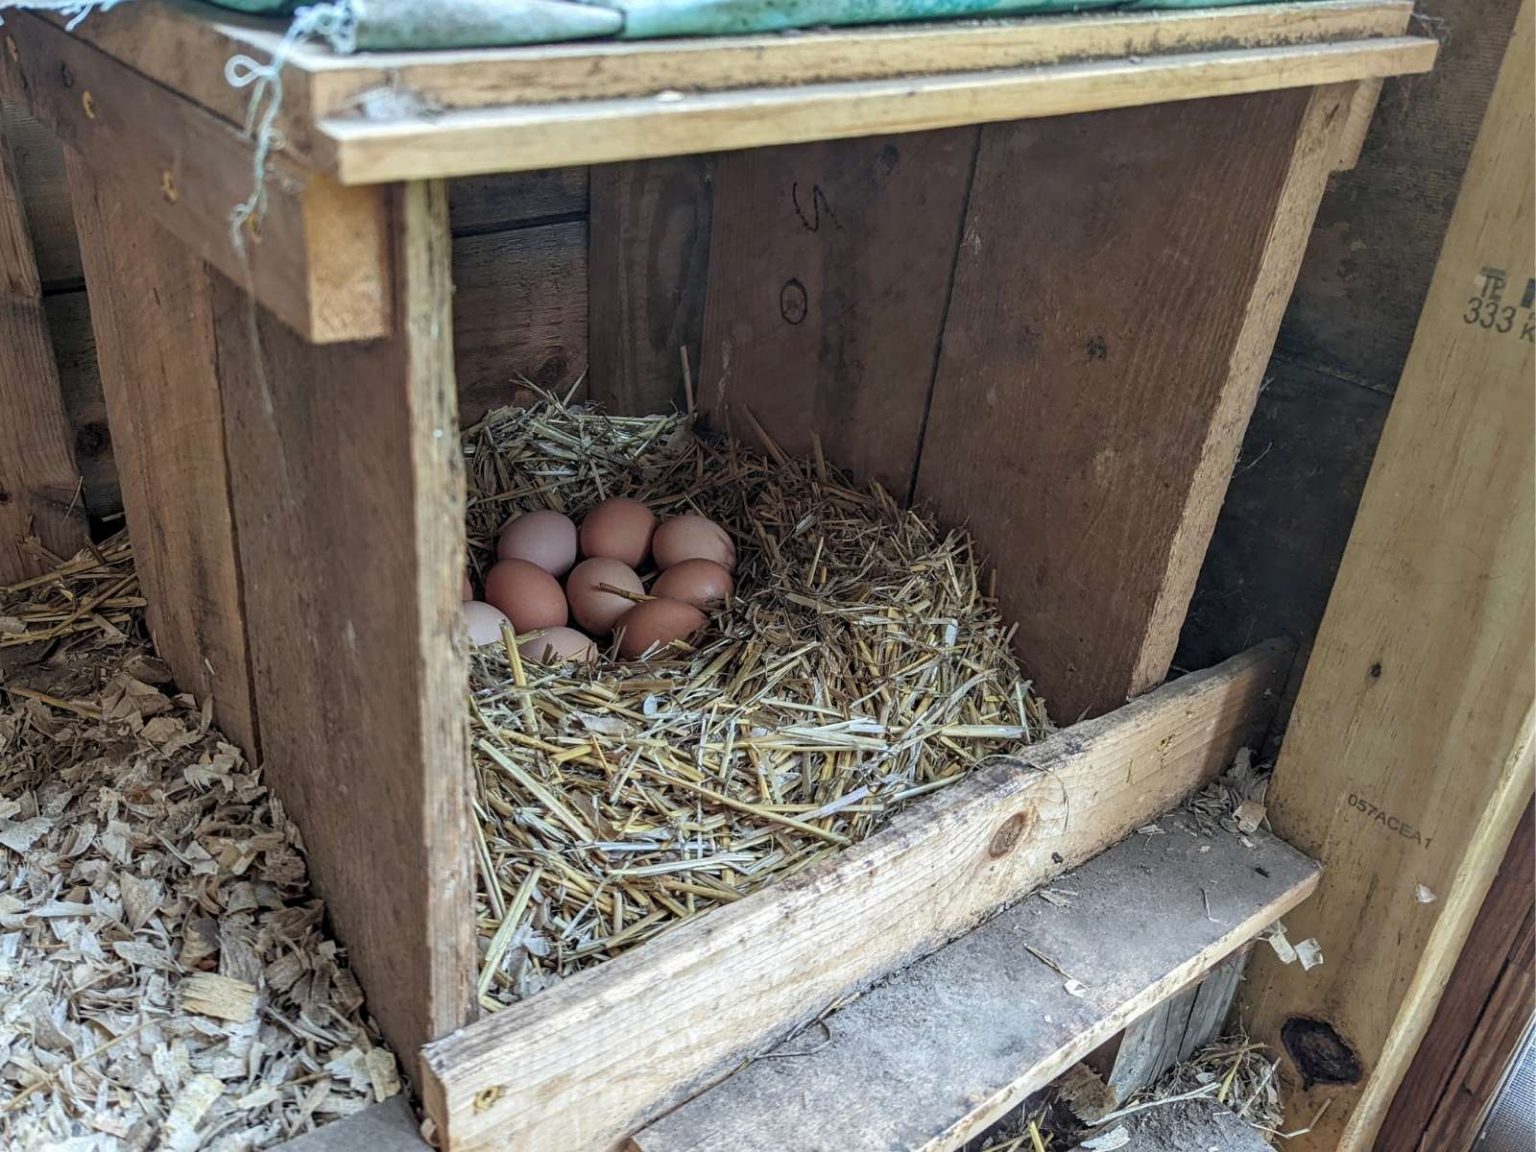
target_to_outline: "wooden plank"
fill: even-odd
[[[1151,694],[1115,714],[1060,733],[1017,760],[1005,759],[902,813],[876,835],[811,869],[688,924],[600,967],[580,974],[425,1049],[423,1098],[448,1152],[523,1146],[549,1152],[618,1148],[627,1136],[729,1071],[738,1060],[783,1037],[845,996],[934,949],[1051,876],[1084,861],[1213,776],[1267,720],[1271,690],[1286,675],[1289,649],[1270,644]]]
[[[448,185],[450,225],[455,237],[563,221],[586,216],[588,209],[588,170],[584,168],[566,168],[520,173],[494,174],[453,180]]]
[[[35,535],[55,555],[68,558],[86,541],[84,511],[80,496],[80,480],[71,449],[70,435],[41,296],[41,286],[17,173],[7,137],[0,129],[0,410],[5,416],[0,422],[0,585],[38,575],[53,565],[26,548],[27,537]]]
[[[602,42],[489,50],[388,53],[339,58],[319,47],[297,46],[285,75],[285,99],[279,125],[296,155],[312,152],[316,118],[347,112],[381,91],[406,92],[426,106],[441,109],[646,96],[675,91],[704,92],[725,88],[786,86],[1001,68],[1020,68],[1084,60],[1396,36],[1406,31],[1413,6],[1405,0],[1315,0],[1255,7],[1019,19],[822,30],[790,36],[772,35],[620,43]],[[248,92],[231,88],[223,79],[222,62],[237,51],[269,60],[281,34],[212,13],[169,5],[122,6],[81,25],[75,34],[237,125],[244,122]]]
[[[1146,1010],[1211,969],[1307,896],[1317,884],[1318,866],[1273,836],[1257,834],[1247,847],[1235,832],[1201,837],[1191,817],[1177,813],[1158,821],[1166,836],[1129,837],[1060,881],[1072,894],[1069,907],[1029,898],[884,982],[635,1136],[633,1152],[879,1152],[945,1152],[962,1146]]]
[[[1327,868],[1319,896],[1290,925],[1295,935],[1319,939],[1328,963],[1307,975],[1260,957],[1245,989],[1254,1035],[1278,1048],[1289,1035],[1293,1051],[1282,1072],[1288,1116],[1309,1116],[1329,1104],[1311,1135],[1292,1141],[1294,1149],[1368,1148],[1439,1000],[1441,991],[1532,787],[1532,727],[1536,696],[1529,641],[1536,624],[1533,526],[1536,456],[1536,316],[1523,307],[1533,248],[1533,37],[1531,3],[1526,0],[1482,130],[1287,736],[1268,803],[1273,826]],[[1500,303],[1492,299],[1497,279],[1487,269],[1508,272]]]
[[[91,322],[89,302],[84,288],[47,295],[42,298],[60,381],[60,390],[73,444],[74,459],[83,484],[82,499],[87,516],[96,519],[116,517],[122,514],[122,496]],[[73,222],[69,233],[74,236]]]
[[[1218,1039],[1230,1009],[1247,960],[1247,950],[1242,947],[1221,961],[1197,982],[1189,984],[1126,1026],[1106,1082],[1116,1102],[1126,1102],[1138,1091],[1155,1083],[1163,1074],[1186,1059],[1198,1049]]]
[[[1057,717],[1102,713],[1161,680],[1166,672],[1333,154],[1348,89],[1200,102],[985,128],[914,495],[951,522],[966,522],[997,569],[1002,610],[1019,625],[1017,645]]]
[[[678,157],[599,167],[593,170],[588,300],[591,349],[590,397],[609,412],[631,415],[687,409],[682,363],[684,354],[696,381],[700,379],[701,347],[710,262],[715,181],[715,157]]]
[[[512,402],[520,378],[563,394],[587,369],[587,225],[581,220],[456,238],[453,245],[454,333],[461,419],[467,424],[479,419],[488,409]]]
[[[312,1132],[277,1146],[272,1152],[425,1152],[429,1147],[420,1137],[415,1116],[404,1095],[398,1095],[386,1101],[344,1118],[330,1122]]]
[[[1530,863],[1536,856],[1536,805],[1528,806],[1449,979],[1433,1020],[1394,1099],[1374,1146],[1381,1152],[1465,1152],[1479,1133],[1508,1067],[1532,1021],[1536,998],[1536,885]]]
[[[319,121],[321,140],[314,162],[347,185],[599,163],[1018,120],[1340,83],[1429,70],[1436,52],[1434,40],[1396,37],[1317,45],[1217,51],[910,78],[682,94],[671,100],[640,98],[484,108],[383,119],[334,116]]]
[[[718,158],[714,233],[699,389],[700,408],[712,422],[750,443],[756,438],[743,408],[790,454],[809,458],[818,436],[826,455],[862,481],[876,480],[903,501],[911,494],[977,152],[978,128],[968,128],[734,152]]]
[[[62,145],[40,122],[10,101],[0,101],[0,130],[10,145],[31,236],[40,279],[45,290],[79,283],[83,276],[68,190]]]
[[[1335,162],[1335,171],[1351,170],[1358,164],[1363,146],[1375,113],[1384,81],[1377,79],[1364,81],[1356,85],[1349,103],[1346,122],[1339,134],[1338,155]]]
[[[116,184],[92,173],[71,153],[67,161],[84,269],[91,286],[92,319],[107,410],[137,571],[148,602],[145,615],[158,653],[170,666],[180,689],[212,701],[221,730],[246,751],[253,764],[260,761],[224,439],[224,412],[216,371],[209,286],[201,261],[140,212]]]
[[[383,191],[347,189],[276,158],[266,179],[267,207],[258,227],[246,228],[244,246],[237,249],[230,232],[230,214],[252,191],[252,145],[239,132],[188,101],[180,99],[34,15],[14,11],[7,17],[6,34],[17,55],[3,67],[11,92],[63,142],[112,179],[146,215],[168,229],[201,258],[253,290],[282,319],[316,342],[375,338],[388,331],[390,321],[386,255],[387,207]]]
[[[303,834],[312,878],[369,996],[370,1008],[396,1052],[404,1054],[464,1023],[470,1012],[474,958],[470,794],[464,716],[465,654],[460,629],[459,590],[466,548],[450,328],[451,290],[446,198],[441,185],[411,185],[397,191],[395,281],[403,329],[388,340],[349,345],[309,345],[221,276],[214,276],[214,309],[231,481],[267,778]]]

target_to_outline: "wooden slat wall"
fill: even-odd
[[[69,557],[85,540],[85,519],[78,500],[78,480],[43,305],[41,284],[16,167],[5,132],[0,129],[0,585],[23,579],[47,570],[48,562],[31,551],[27,541],[34,536],[55,555]]]
[[[773,439],[791,455],[808,456],[818,435],[826,455],[864,480],[876,480],[903,500],[909,497],[923,436],[977,146],[978,128],[967,128],[726,153],[719,158],[699,407],[715,422],[750,443],[753,437],[740,409],[747,408]]]
[[[598,167],[592,170],[591,258],[589,264],[589,313],[591,317],[591,397],[614,412],[686,410],[684,355],[695,378],[700,368],[705,302],[711,256],[715,156],[689,156]]]
[[[564,391],[586,375],[588,356],[587,253],[588,171],[583,168],[463,179],[448,184],[453,248],[455,351],[461,421],[467,424],[479,419],[488,409],[517,400],[522,379],[548,390]]]
[[[122,497],[110,440],[75,227],[65,172],[63,150],[55,138],[37,121],[10,103],[0,103],[0,131],[10,148],[37,267],[41,295],[74,456],[74,466],[83,482],[82,499],[85,511],[94,518],[113,517],[122,511]]]

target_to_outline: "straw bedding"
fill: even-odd
[[[614,418],[548,401],[527,409],[501,409],[466,433],[471,561],[481,570],[494,559],[495,532],[515,512],[552,507],[576,518],[604,497],[643,499],[661,518],[693,510],[727,528],[738,550],[737,593],[693,649],[677,650],[643,664],[604,659],[591,669],[526,666],[509,645],[478,649],[471,659],[471,737],[481,864],[476,910],[482,949],[480,1003],[491,1011],[652,938],[681,921],[743,896],[865,837],[902,805],[955,781],[990,755],[1040,739],[1049,722],[1009,650],[1010,632],[984,588],[973,546],[962,532],[942,532],[877,489],[860,489],[819,457],[791,461],[769,441],[763,453],[695,435],[681,416]]]

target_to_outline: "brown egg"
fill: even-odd
[[[680,601],[701,609],[722,603],[729,598],[733,589],[733,581],[730,573],[719,564],[711,560],[692,558],[680,562],[666,569],[654,582],[650,593],[656,597]]]
[[[468,633],[469,642],[472,648],[502,642],[502,626],[510,623],[504,613],[490,604],[477,601],[466,601],[461,604],[463,620]]]
[[[611,498],[600,503],[588,512],[580,526],[579,541],[582,554],[587,557],[605,557],[619,560],[637,570],[650,552],[652,536],[656,526],[656,518],[649,508],[639,501],[626,498]]]
[[[518,645],[519,654],[524,660],[535,663],[554,664],[573,661],[587,664],[596,659],[598,652],[596,645],[588,636],[568,627],[555,627],[540,631]]]
[[[601,584],[640,595],[644,593],[642,582],[631,568],[620,561],[609,558],[589,558],[576,565],[566,582],[566,593],[572,615],[583,630],[594,636],[604,635],[611,631],[615,622],[635,604],[631,599],[600,589]]]
[[[687,640],[705,627],[707,619],[697,607],[674,600],[656,599],[634,606],[617,623],[620,654],[627,659],[637,659],[654,647],[659,651],[675,640]]]
[[[577,556],[577,532],[574,523],[561,513],[550,510],[541,510],[523,514],[511,520],[502,528],[498,541],[497,553],[500,560],[519,559],[530,562],[556,577],[564,576],[574,564]]]
[[[518,634],[565,625],[569,618],[566,596],[558,581],[545,570],[525,560],[511,559],[498,562],[486,574],[484,599],[505,614]]]
[[[698,558],[714,561],[729,572],[733,572],[736,560],[734,546],[723,528],[705,517],[689,514],[664,522],[657,528],[652,540],[652,550],[658,567],[664,570],[689,559]]]
[[[462,579],[461,601],[468,601],[473,600],[474,596],[473,586],[469,576],[465,574]]]

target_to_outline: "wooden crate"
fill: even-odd
[[[261,226],[231,237],[228,210],[251,191],[245,101],[221,76],[233,52],[271,53],[275,35],[144,2],[92,17],[71,34],[46,16],[7,17],[4,92],[63,141],[121,483],[157,644],[185,688],[213,697],[222,726],[260,760],[304,833],[314,877],[390,1040],[403,1055],[426,1047],[418,1083],[449,1148],[610,1148],[830,1004],[932,950],[1181,800],[1260,730],[1290,655],[1273,645],[1160,687],[1326,177],[1356,153],[1381,77],[1429,67],[1434,43],[1405,35],[1410,6],[1397,0],[1324,0],[1271,7],[824,32],[805,36],[337,58],[303,48],[289,62]],[[672,402],[688,355],[705,412],[724,422],[743,407],[793,452],[818,437],[832,459],[970,528],[989,555],[1027,667],[1067,730],[1027,755],[946,790],[823,867],[745,899],[493,1017],[474,1021],[473,858],[457,618],[464,534],[459,412],[512,398],[516,355],[539,340],[589,349],[588,396],[618,411],[651,411]],[[476,293],[504,292],[503,263],[521,268],[526,313],[491,315]],[[529,225],[517,245],[463,247],[509,222]],[[395,93],[389,112],[355,111],[383,85]]]

